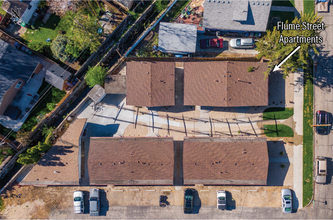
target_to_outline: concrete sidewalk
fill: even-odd
[[[303,96],[304,79],[303,77],[304,73],[300,71],[301,72],[294,73],[294,115],[293,117],[295,125],[294,128],[294,139],[293,166],[294,164],[293,189],[295,194],[298,201],[298,209],[303,207],[302,200],[303,202],[303,104],[304,94]]]

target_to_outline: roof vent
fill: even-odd
[[[208,0],[208,2],[211,2],[211,0]]]
[[[231,75],[228,76],[231,77]]]
[[[262,3],[263,7],[265,4],[266,3]]]
[[[149,166],[150,164],[151,163],[146,164]]]
[[[134,171],[131,171],[131,173],[134,173]]]
[[[227,1],[228,5],[230,2],[231,1]]]
[[[233,164],[236,165],[237,165],[237,163]]]
[[[225,1],[222,1],[222,3],[225,3]]]
[[[254,165],[254,163],[251,164]]]
[[[225,98],[222,99],[225,100]]]
[[[220,174],[223,174],[223,172],[220,172]]]
[[[161,163],[160,165],[162,166],[164,164]]]
[[[140,163],[140,161],[137,162]]]
[[[231,101],[230,97],[229,100],[230,101]]]
[[[196,163],[193,164],[196,165]]]
[[[267,6],[269,6],[269,3],[267,3]]]
[[[258,2],[257,5],[260,5],[260,2]]]
[[[121,162],[118,163],[121,164]]]
[[[255,5],[255,2],[253,2],[252,5]]]
[[[115,165],[115,163],[112,164]]]
[[[217,2],[220,3],[220,0]]]
[[[213,0],[214,3],[217,1]]]
[[[54,171],[54,173],[61,173],[58,171]]]
[[[211,165],[214,165],[214,163],[211,163]]]
[[[149,74],[149,72],[146,73]]]
[[[102,163],[99,163],[99,165],[102,165]]]

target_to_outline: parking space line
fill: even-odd
[[[120,190],[116,189],[113,191],[117,191],[122,192],[125,190]]]
[[[145,190],[148,191],[157,191],[155,190]]]
[[[140,189],[130,189],[130,191],[140,191]]]
[[[229,190],[231,191],[235,191],[240,192],[242,190]]]
[[[164,189],[166,190],[162,190],[162,192],[165,191],[172,191],[169,189]]]
[[[257,192],[257,190],[247,190],[250,191]]]

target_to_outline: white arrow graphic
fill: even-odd
[[[280,70],[280,68],[284,62],[286,62],[299,48],[300,50],[300,46],[299,46],[291,52],[283,61],[274,67],[273,72],[278,71],[276,70]]]

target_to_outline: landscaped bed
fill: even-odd
[[[32,130],[37,124],[40,121],[44,118],[47,113],[51,112],[66,94],[66,92],[58,89],[54,87],[52,87],[41,99],[36,105],[23,125],[22,124],[21,130],[28,132]],[[38,94],[42,95],[51,85],[47,83],[44,81],[41,87],[38,92]]]
[[[267,137],[293,137],[294,135],[293,129],[289,127],[289,126],[281,124],[277,124],[279,125],[264,125],[264,132]]]
[[[304,72],[304,95],[303,118],[303,202],[303,206],[306,206],[310,201],[312,197],[313,193],[313,127],[310,126],[313,125],[313,75],[312,71],[313,65],[312,60],[309,60],[308,68]]]
[[[263,113],[263,120],[272,120],[277,119],[275,120],[283,119],[287,119],[292,116],[293,116],[293,108],[267,108],[269,109],[265,109]]]

